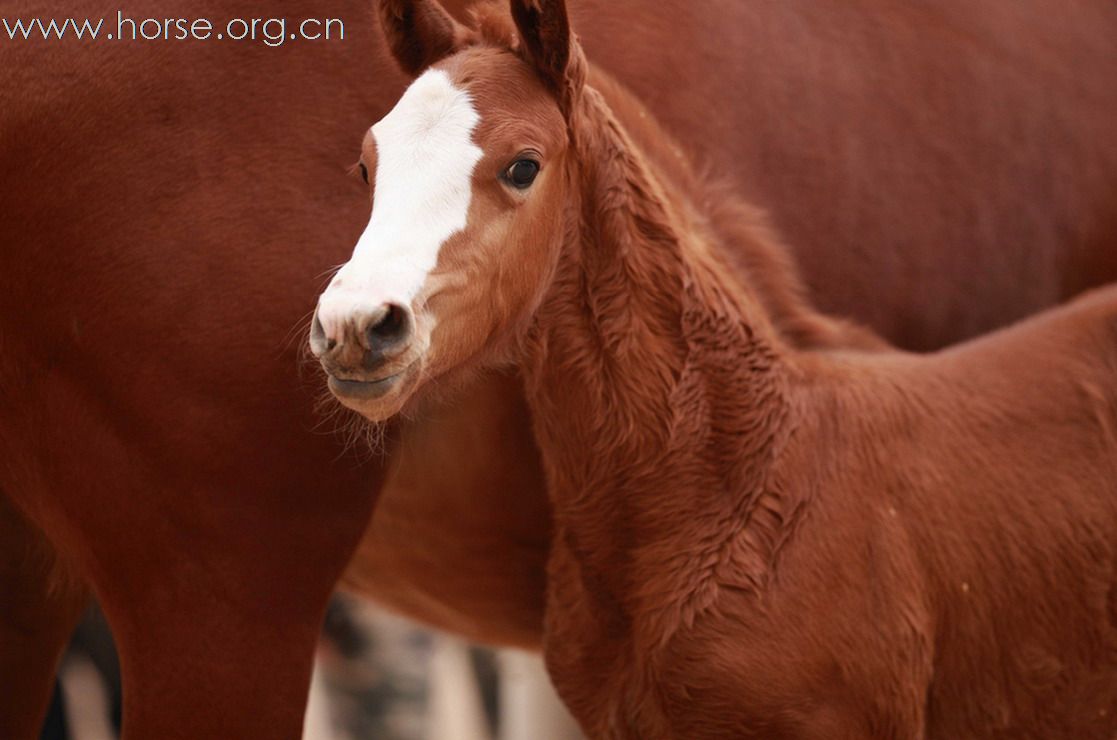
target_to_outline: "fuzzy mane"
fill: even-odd
[[[744,291],[751,293],[763,307],[774,328],[789,345],[801,349],[853,348],[862,349],[885,349],[887,344],[864,326],[820,313],[813,305],[792,253],[772,226],[766,213],[737,195],[726,178],[676,141],[651,112],[622,84],[606,72],[591,65],[590,84],[602,93],[613,108],[622,107],[635,115],[625,116],[625,131],[630,142],[654,168],[657,178],[672,185],[671,196],[688,201],[698,222],[690,226],[705,232],[710,238],[710,256],[739,282]]]
[[[556,493],[556,532],[580,539],[596,581],[584,588],[623,596],[623,603],[607,607],[640,617],[646,631],[635,638],[643,650],[654,651],[716,603],[726,586],[749,593],[764,589],[781,550],[800,522],[806,501],[780,491],[767,475],[790,435],[782,354],[791,332],[780,333],[752,284],[736,276],[721,253],[725,244],[714,223],[644,153],[598,90],[586,88],[568,126],[582,167],[580,212],[566,217],[573,228],[552,285],[527,336],[524,357],[525,380],[551,490]],[[636,572],[659,572],[663,577],[639,586],[627,581],[628,569],[604,567],[609,563],[632,563]],[[763,238],[749,235],[756,245],[765,245]],[[691,523],[681,532],[673,523]]]

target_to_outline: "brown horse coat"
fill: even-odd
[[[108,610],[124,660],[127,733],[133,737],[277,737],[296,733],[321,607],[368,516],[384,463],[345,457],[313,408],[319,385],[297,375],[296,340],[286,341],[311,306],[321,273],[342,258],[358,232],[364,194],[344,173],[363,129],[387,110],[402,82],[384,55],[369,2],[303,2],[284,4],[291,16],[345,18],[348,38],[338,45],[261,46],[207,43],[0,42],[0,643],[0,737],[34,735],[60,647],[90,587]],[[647,6],[586,0],[574,8],[592,56],[635,90],[683,143],[740,180],[793,239],[820,302],[866,320],[911,347],[937,344],[1008,321],[1117,273],[1107,242],[1115,171],[1113,13],[1106,4],[941,2],[924,9],[846,4],[820,17],[815,3],[655,3]],[[549,522],[536,457],[513,381],[489,378],[488,385],[404,425],[382,502],[351,578],[362,588],[414,614],[476,636],[527,643],[538,639]],[[149,3],[135,15],[260,16],[258,2],[199,0],[188,9]],[[2,8],[7,19],[47,13],[41,4],[15,1]],[[104,4],[75,0],[53,14],[99,15]]]

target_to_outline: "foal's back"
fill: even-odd
[[[928,737],[1112,738],[1117,730],[1117,468],[1117,286],[1106,288],[1007,330],[929,357],[896,354],[805,357],[799,399],[807,414],[771,479],[785,506],[807,510],[781,552],[761,609],[749,605],[732,628],[737,648],[752,655],[749,674],[732,685],[757,701],[767,696],[778,707],[780,687],[814,699],[803,707],[802,726],[879,737],[917,737],[925,725]]]

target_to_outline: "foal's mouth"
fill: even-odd
[[[406,372],[406,368],[398,373],[374,380],[365,380],[343,379],[328,373],[328,387],[334,395],[341,398],[357,400],[370,400],[379,398],[385,395],[395,387]]]

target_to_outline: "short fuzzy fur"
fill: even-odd
[[[655,137],[642,108],[583,84],[581,51],[567,30],[561,0],[513,0],[513,15],[526,42],[516,51],[531,63],[562,113],[568,142],[558,186],[550,179],[548,219],[532,226],[531,245],[549,255],[533,300],[508,308],[525,319],[503,321],[523,373],[555,516],[544,646],[549,670],[564,699],[592,738],[1111,738],[1117,730],[1117,617],[1113,597],[1117,559],[1117,289],[1103,290],[1029,322],[939,354],[919,357],[886,349],[869,334],[819,315],[803,299],[793,268],[749,208],[706,186],[679,161],[669,140]],[[464,79],[482,115],[510,109],[485,79],[485,64],[513,64],[514,57],[467,48],[443,63]],[[748,279],[737,280],[724,261],[744,239]],[[473,219],[453,249],[466,251],[487,225]],[[574,74],[556,84],[551,61],[564,58]],[[504,281],[524,280],[533,273],[508,270]],[[501,259],[517,258],[515,233]]]

